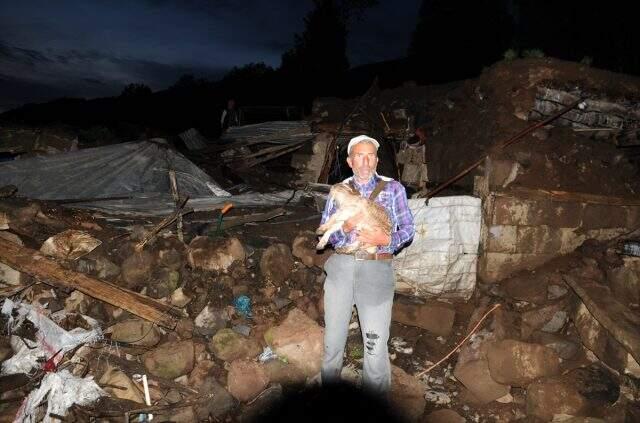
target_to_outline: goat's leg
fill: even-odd
[[[316,246],[316,249],[323,249],[326,245],[331,235],[341,229],[345,221],[336,220],[333,224],[325,228],[326,224],[322,226],[324,231],[323,235]]]

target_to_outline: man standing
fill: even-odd
[[[239,116],[236,108],[235,99],[229,99],[227,103],[226,109],[222,112],[220,120],[221,131],[224,133],[229,127],[234,126],[239,126]]]
[[[353,305],[357,308],[364,346],[363,386],[372,394],[385,395],[390,387],[390,364],[387,344],[389,333],[395,284],[392,262],[393,254],[414,237],[413,217],[408,206],[405,188],[397,181],[377,175],[376,170],[378,162],[377,151],[380,144],[371,137],[360,135],[350,140],[347,150],[348,154],[347,162],[354,176],[342,182],[350,185],[362,195],[384,206],[392,222],[392,232],[389,236],[380,229],[353,231],[359,217],[355,217],[345,223],[343,231],[336,232],[328,239],[335,249],[359,240],[366,244],[378,246],[377,253],[333,254],[325,264],[326,277],[324,288],[325,331],[324,340],[324,356],[321,373],[323,385],[339,382],[343,361],[343,357]],[[332,200],[328,200],[320,223],[324,223],[337,210]]]

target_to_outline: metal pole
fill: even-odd
[[[497,144],[488,150],[493,151],[501,150],[513,144],[521,139],[526,135],[538,128],[548,124],[570,111],[583,101],[583,99],[578,99],[560,111],[544,120],[526,128],[505,141]],[[482,157],[465,168],[460,172],[431,191],[424,193],[423,191],[419,197],[426,197],[427,200],[443,190],[453,183],[460,179],[481,164],[490,154],[486,153]]]

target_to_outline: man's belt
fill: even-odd
[[[393,260],[393,254],[389,253],[369,253],[365,251],[356,251],[353,255],[356,261],[365,260]]]

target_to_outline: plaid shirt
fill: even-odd
[[[391,220],[392,226],[391,241],[388,246],[378,246],[378,253],[393,253],[399,250],[402,246],[413,238],[415,231],[413,217],[408,205],[407,197],[405,188],[398,182],[389,178],[383,177],[376,174],[366,183],[361,185],[354,180],[354,184],[362,196],[368,198],[374,189],[379,180],[386,180],[387,184],[383,190],[376,198],[375,202],[382,205],[386,209]],[[335,248],[346,246],[354,242],[357,235],[356,230],[347,234],[340,230],[330,236],[329,241]],[[334,203],[333,199],[329,198],[326,204],[322,215],[321,224],[324,224],[328,219],[337,209]],[[349,184],[353,177],[351,177],[341,182]]]

